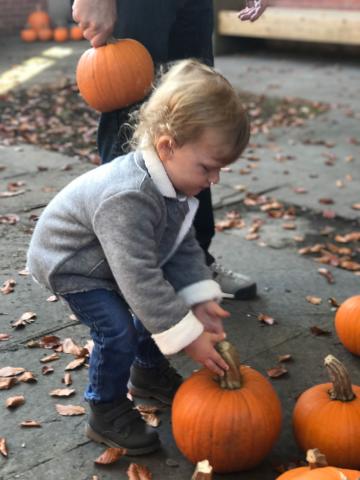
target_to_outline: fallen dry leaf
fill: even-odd
[[[26,325],[31,323],[34,322],[37,316],[36,313],[32,312],[24,312],[18,320],[11,322],[11,326],[16,329],[25,327]]]
[[[94,462],[97,464],[101,464],[103,465],[115,463],[117,461],[128,452],[123,448],[107,448]]]
[[[30,274],[29,270],[25,268],[26,269],[23,269],[19,271],[18,272],[19,275],[22,276],[28,276]]]
[[[62,381],[65,385],[70,386],[72,383],[72,378],[70,373],[68,372],[66,372],[63,377]]]
[[[213,476],[213,469],[208,460],[202,460],[204,461],[197,462],[195,469],[191,478],[191,480],[212,480]]]
[[[53,353],[53,354],[48,355],[40,359],[40,362],[45,363],[58,360],[60,357],[57,353]]]
[[[8,334],[4,333],[0,333],[0,341],[5,341],[9,339],[10,338],[12,337]]]
[[[260,321],[265,324],[270,325],[274,325],[276,323],[273,317],[270,316],[262,313],[260,313],[257,318]]]
[[[313,326],[309,328],[311,329],[310,330],[313,335],[318,336],[331,335],[331,332],[323,329],[317,326]]]
[[[325,210],[322,212],[322,216],[327,219],[334,219],[336,216],[336,212],[332,210]]]
[[[6,443],[6,439],[4,437],[0,437],[0,453],[5,457],[9,456],[8,455],[8,452]]]
[[[40,348],[41,347],[47,349],[52,349],[58,347],[60,344],[61,346],[61,340],[58,336],[52,335],[46,335],[48,336],[44,336],[39,340],[38,344]]]
[[[20,426],[24,428],[41,428],[41,424],[38,422],[34,420],[29,420],[31,419],[27,420],[26,420],[20,423]]]
[[[333,297],[329,297],[328,302],[329,302],[331,306],[336,308],[340,307],[340,305],[337,300]]]
[[[21,374],[17,377],[18,381],[26,383],[33,383],[37,382],[37,380],[33,373],[30,371],[25,371],[25,372]]]
[[[5,198],[17,196],[25,193],[27,191],[23,189],[24,190],[11,191],[6,191],[0,192],[0,198]]]
[[[16,281],[13,279],[7,279],[3,284],[0,290],[3,294],[8,294],[13,292],[16,284]]]
[[[284,223],[283,225],[282,223],[282,228],[286,230],[295,230],[297,227],[295,223]]]
[[[48,365],[44,365],[41,370],[43,375],[47,375],[50,374],[54,372],[54,368],[53,367]]]
[[[278,361],[281,362],[287,362],[291,360],[292,360],[292,355],[290,354],[285,354],[283,355],[279,355],[278,357]]]
[[[56,404],[55,407],[58,413],[63,416],[72,416],[81,415],[85,414],[85,408],[82,406],[74,405],[70,405]]]
[[[14,367],[8,366],[10,367],[4,367],[0,369],[0,377],[10,377],[18,375],[24,372],[25,372],[25,368],[21,367]]]
[[[278,366],[277,366],[267,370],[267,373],[270,378],[278,378],[283,376],[288,373],[288,371],[284,366],[280,365]]]
[[[329,284],[331,284],[335,283],[335,280],[332,273],[328,269],[324,268],[319,268],[318,270],[319,274],[325,277]]]
[[[19,222],[20,218],[18,215],[9,213],[10,214],[0,215],[0,224],[4,224],[13,225],[17,224]]]
[[[73,388],[64,388],[62,389],[58,389],[52,390],[49,394],[50,396],[59,397],[68,397],[74,394],[75,393],[75,389]]]
[[[18,381],[16,377],[0,377],[0,390],[7,390],[9,389],[17,383],[18,383]]]
[[[310,303],[314,305],[318,305],[322,303],[322,299],[319,297],[308,295],[310,296],[306,296],[306,300]]]
[[[127,473],[129,480],[151,480],[152,478],[152,474],[146,466],[138,465],[140,464],[131,463],[127,471]]]
[[[351,208],[355,210],[360,210],[360,202],[358,203],[356,203],[352,204]]]
[[[345,235],[336,235],[335,237],[335,241],[337,241],[339,243],[348,243],[358,241],[360,241],[360,232],[358,231],[354,231],[356,232],[352,232]]]
[[[57,302],[59,299],[57,295],[53,295],[49,296],[46,300],[48,302]]]
[[[65,338],[62,343],[63,351],[64,353],[68,354],[72,354],[77,357],[83,357],[89,352],[82,347],[81,347],[74,342],[71,338]]]
[[[19,396],[8,397],[5,402],[6,407],[9,408],[15,408],[25,403],[25,397],[22,395],[17,395]]]
[[[65,367],[65,371],[74,370],[80,367],[85,363],[86,359],[85,357],[81,357],[72,361]]]

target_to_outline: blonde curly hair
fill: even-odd
[[[220,133],[226,153],[226,158],[234,160],[241,154],[249,141],[250,129],[249,119],[240,100],[238,95],[226,78],[214,69],[196,60],[191,59],[179,61],[173,64],[167,72],[161,76],[150,97],[137,111],[132,114],[133,136],[130,142],[132,149],[151,147],[161,135],[167,134],[173,138],[177,146],[182,147],[185,143],[198,141],[205,129],[211,128]]]

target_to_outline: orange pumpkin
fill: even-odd
[[[135,103],[143,99],[150,90],[154,75],[154,68],[151,56],[145,47],[137,41],[132,39],[124,39],[96,48],[90,48],[83,53],[77,65],[76,76],[78,87],[82,96],[89,105],[100,112],[112,111]]]
[[[342,303],[336,313],[335,320],[335,328],[338,336],[343,345],[352,353],[356,355],[360,355],[360,295],[348,298],[344,303]]]
[[[249,367],[240,365],[236,350],[226,341],[218,343],[217,349],[231,369],[221,379],[215,378],[211,371],[203,369],[192,374],[179,388],[175,396],[172,408],[172,428],[175,441],[181,452],[194,464],[206,458],[216,472],[226,473],[250,469],[260,463],[269,452],[277,439],[281,426],[281,406],[277,394],[268,380],[259,373]]]
[[[332,355],[328,355],[325,359],[325,364],[332,382],[315,386],[305,391],[296,402],[293,414],[293,426],[295,437],[299,446],[305,451],[315,445],[325,454],[329,463],[334,466],[353,469],[360,468],[360,386],[352,385],[348,374],[343,364]]]
[[[34,29],[30,28],[26,28],[20,31],[20,38],[25,42],[32,42],[36,41],[37,37],[37,33]]]
[[[73,25],[70,29],[70,37],[71,39],[76,41],[83,40],[84,38],[83,34],[83,30],[80,26],[76,25]]]
[[[29,15],[27,19],[27,24],[29,24],[33,29],[38,30],[41,28],[50,26],[50,18],[47,12],[43,11],[40,5],[37,5],[36,10]]]
[[[54,40],[57,42],[64,42],[68,40],[69,38],[69,33],[67,28],[59,26],[54,29],[53,34]]]
[[[40,28],[37,33],[37,36],[40,41],[50,41],[53,37],[53,32],[51,28],[47,27],[42,27],[44,28]]]
[[[328,466],[326,458],[318,449],[312,449],[307,451],[307,460],[310,465],[291,469],[280,475],[276,480],[351,480],[359,480],[360,476],[360,471],[345,469],[339,469],[335,467]]]

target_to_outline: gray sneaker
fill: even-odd
[[[239,273],[230,270],[223,267],[221,264],[214,262],[209,266],[213,273],[213,278],[220,286],[222,291],[226,294],[224,297],[233,298],[240,300],[249,300],[255,298],[257,293],[257,286],[255,282],[248,277]]]
[[[159,438],[156,432],[152,430],[144,421],[138,411],[134,409],[134,405],[127,397],[116,402],[95,404],[94,402],[89,402],[90,408],[90,414],[88,424],[86,427],[86,435],[92,440],[106,445],[110,447],[121,448],[125,448],[128,455],[143,455],[154,451],[161,447]]]
[[[132,364],[130,372],[130,378],[128,384],[128,389],[130,394],[135,397],[148,398],[153,398],[167,405],[171,405],[173,399],[177,390],[181,384],[183,380],[182,376],[174,369],[166,359],[164,359],[160,366],[152,368],[145,368]]]

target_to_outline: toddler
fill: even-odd
[[[228,367],[215,348],[215,344],[224,338],[222,319],[230,315],[219,305],[222,293],[205,261],[204,253],[196,240],[192,224],[198,202],[193,196],[218,181],[221,168],[236,160],[245,148],[249,138],[249,122],[236,92],[225,78],[213,69],[195,60],[183,60],[173,65],[138,112],[132,140],[132,151],[75,179],[54,197],[42,213],[35,229],[28,252],[28,267],[35,280],[65,299],[79,320],[89,327],[94,346],[89,365],[89,383],[84,396],[91,408],[86,432],[89,438],[112,447],[125,447],[129,455],[149,453],[160,446],[158,434],[145,424],[127,396],[128,389],[133,396],[153,397],[169,405],[183,378],[171,367],[165,356],[182,350],[194,360],[220,376]]]

